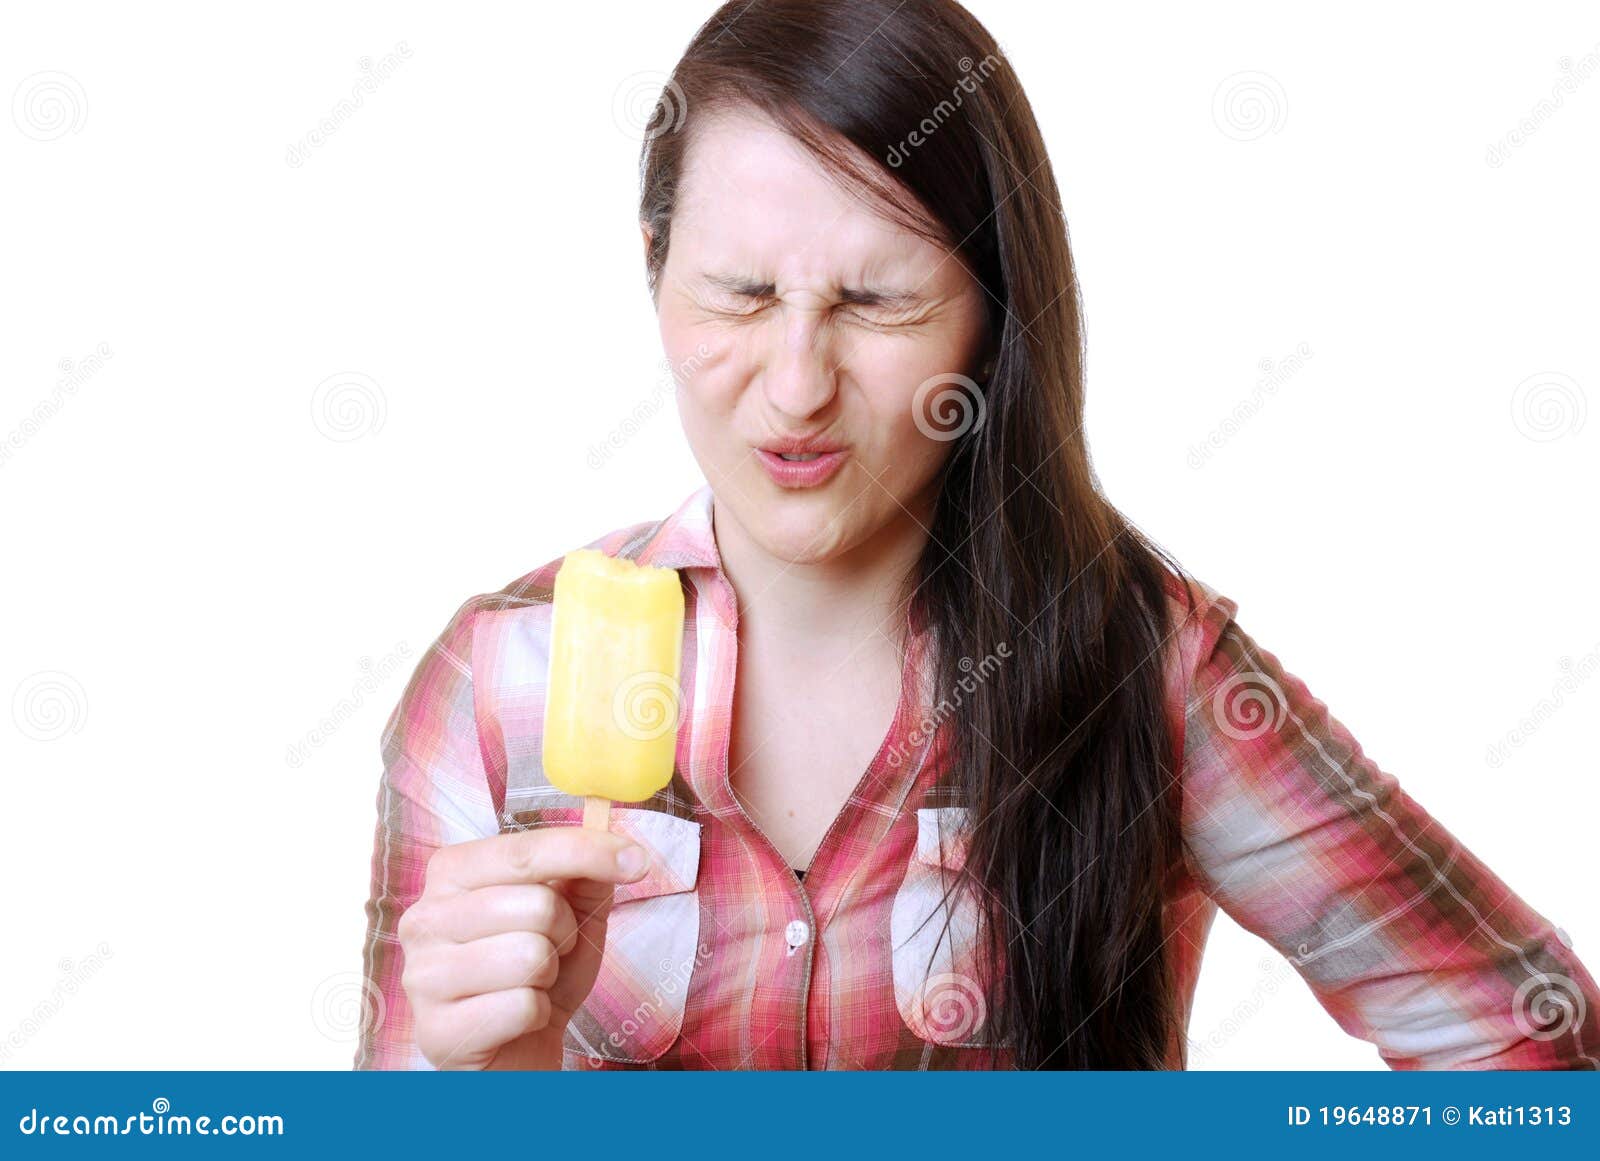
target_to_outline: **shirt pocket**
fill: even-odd
[[[651,868],[641,880],[616,886],[603,957],[594,988],[568,1024],[564,1044],[569,1053],[588,1058],[590,1067],[602,1067],[604,1062],[645,1064],[660,1057],[681,1035],[691,978],[710,953],[700,942],[700,901],[698,887],[701,824],[653,809],[612,807],[611,830],[639,842],[651,852]]]
[[[892,976],[896,1003],[905,1025],[922,1040],[947,1047],[995,1047],[978,945],[980,907],[971,887],[952,887],[964,861],[968,807],[958,806],[918,808],[916,845],[905,875],[895,895],[891,911]]]

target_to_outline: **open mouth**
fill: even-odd
[[[770,478],[781,488],[798,489],[819,487],[833,477],[845,461],[847,454],[843,449],[796,452],[781,452],[763,448],[756,448],[757,457]]]

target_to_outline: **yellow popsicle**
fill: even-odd
[[[605,827],[609,801],[644,801],[667,784],[672,776],[681,698],[679,683],[684,611],[681,584],[676,570],[639,565],[586,548],[566,555],[555,579],[550,640],[550,665],[544,717],[543,767],[550,784],[567,793],[587,797],[584,825]]]

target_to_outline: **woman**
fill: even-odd
[[[555,561],[461,606],[423,660],[387,728],[365,966],[375,1005],[357,1066],[467,1068],[1180,1068],[1201,949],[1217,905],[1288,958],[1341,1027],[1374,1043],[1391,1068],[1582,1068],[1600,1067],[1600,992],[1563,937],[1374,765],[1320,702],[1237,625],[1235,603],[1184,573],[1100,495],[1084,439],[1080,305],[1057,189],[1028,103],[990,35],[953,0],[735,0],[695,36],[667,87],[642,158],[644,259],[687,438],[709,484],[665,519],[612,532],[592,547],[681,573],[687,606],[677,771],[649,802],[614,808],[612,834],[577,828],[578,804],[543,779],[539,736]]]

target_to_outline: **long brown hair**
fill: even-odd
[[[778,122],[838,176],[961,259],[988,293],[990,370],[963,405],[969,417],[949,460],[928,545],[908,586],[914,611],[937,641],[937,688],[953,691],[978,659],[1006,643],[1009,659],[969,688],[945,721],[951,779],[972,812],[962,884],[981,887],[984,948],[998,971],[987,1009],[1018,1068],[1181,1068],[1185,1043],[1166,945],[1164,884],[1179,852],[1173,745],[1164,716],[1162,654],[1169,632],[1166,585],[1183,570],[1103,497],[1084,437],[1083,335],[1078,287],[1058,190],[1037,124],[1013,70],[988,32],[954,0],[730,0],[696,33],[656,105],[641,157],[641,218],[653,230],[646,271],[654,292],[668,251],[677,190],[695,120],[720,107],[752,107]]]

